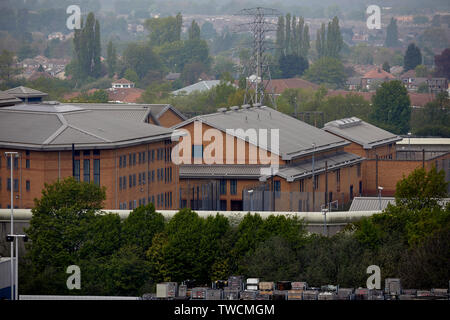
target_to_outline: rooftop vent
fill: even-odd
[[[243,106],[242,104],[242,109],[247,109],[251,107],[249,104],[244,104]]]
[[[229,108],[231,109],[229,110],[236,111],[239,109],[239,106],[233,106]]]
[[[353,117],[351,118],[347,118],[339,120],[336,120],[335,124],[336,122],[337,127],[342,128],[346,128],[356,126],[361,124],[362,120],[358,119],[360,118]]]
[[[227,108],[223,107],[221,108],[220,108],[216,111],[224,113],[227,111]]]
[[[252,105],[255,107],[260,107],[263,105],[260,103],[256,103]]]

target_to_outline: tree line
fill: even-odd
[[[445,172],[419,168],[397,184],[396,202],[381,213],[349,225],[341,232],[331,237],[307,233],[305,223],[294,216],[273,216],[263,219],[257,214],[246,214],[241,221],[218,214],[203,219],[189,209],[182,209],[168,221],[155,210],[153,204],[137,207],[123,221],[115,214],[104,212],[99,215],[106,191],[94,184],[78,182],[70,178],[45,186],[40,199],[36,200],[30,225],[26,232],[32,242],[27,245],[27,254],[20,264],[21,291],[25,294],[139,295],[154,291],[156,282],[194,280],[199,284],[208,284],[212,281],[226,278],[231,275],[241,274],[247,277],[258,277],[266,281],[289,280],[307,281],[311,285],[338,284],[344,287],[365,286],[367,266],[374,264],[381,266],[382,278],[401,277],[404,288],[421,288],[444,287],[448,284],[449,268],[450,204],[443,208],[438,201],[447,195]],[[74,292],[66,289],[66,267],[75,264],[81,268],[81,290]]]

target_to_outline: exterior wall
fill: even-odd
[[[377,154],[380,159],[395,159],[396,153],[396,144],[394,143],[383,145],[366,150],[360,145],[353,142],[349,145],[344,147],[344,150],[347,152],[359,155],[359,156],[364,157],[368,159],[375,159]]]
[[[158,121],[159,121],[161,126],[168,128],[180,123],[184,120],[183,119],[179,117],[176,113],[169,109],[169,110],[164,113],[159,117]]]
[[[421,160],[378,160],[378,178],[377,175],[377,161],[373,159],[364,161],[363,169],[363,190],[365,195],[374,195],[378,194],[377,186],[383,186],[382,195],[385,196],[394,196],[397,182],[405,176],[407,176],[417,168],[421,168],[423,164]],[[443,168],[447,171],[446,173],[447,181],[449,176],[449,168],[450,154],[445,154],[445,155],[428,160],[424,163],[426,170],[430,170],[434,164],[438,170]]]
[[[156,203],[157,195],[172,192],[172,206],[154,205],[159,209],[173,209],[178,207],[178,202],[174,201],[179,181],[178,174],[178,168],[167,157],[168,161],[156,159],[157,149],[169,150],[173,146],[162,141],[154,143],[109,150],[100,150],[100,155],[95,155],[91,149],[89,156],[80,151],[80,155],[74,158],[80,161],[80,181],[84,180],[84,160],[90,159],[90,182],[94,182],[94,159],[100,159],[100,185],[106,187],[106,199],[103,206],[108,209],[119,209],[119,204],[127,203],[125,209],[129,209],[129,201],[134,206],[134,199],[137,207],[140,201],[146,204],[153,195]],[[14,168],[14,179],[19,179],[19,189],[14,194],[14,206],[22,208],[33,208],[35,198],[40,198],[44,183],[53,183],[60,179],[72,176],[72,151],[30,151],[28,156],[25,150],[12,150],[0,149],[1,158],[0,169],[0,208],[6,208],[10,203],[10,192],[7,183],[10,173],[4,154],[7,151],[18,151],[20,155],[18,168]],[[156,169],[163,169],[172,167],[172,181],[157,181]],[[119,156],[126,156],[127,167],[119,168]],[[120,191],[119,177],[126,177],[126,188]],[[129,154],[136,154],[136,165],[129,166]],[[129,188],[129,175],[136,175],[136,185]],[[155,181],[149,183],[147,174],[155,170]],[[148,152],[153,150],[155,154],[155,161],[148,162]],[[145,173],[146,182],[139,185],[139,174]],[[139,153],[145,153],[145,161],[139,162]],[[30,159],[30,168],[26,168],[26,159]],[[26,181],[30,181],[30,190],[26,189]]]

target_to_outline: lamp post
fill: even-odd
[[[28,242],[28,238],[26,235],[16,234],[10,234],[8,235],[7,236],[7,241],[11,241],[11,245],[15,240],[16,249],[15,247],[16,252],[15,263],[15,296],[14,300],[19,300],[18,291],[19,284],[18,279],[18,264],[19,248],[19,238],[23,238],[24,242]]]
[[[383,187],[379,186],[378,187],[379,203],[379,210],[382,211],[381,200],[381,192],[383,189]]]
[[[8,162],[8,155],[10,158],[9,162],[10,166],[10,186],[11,196],[10,201],[11,203],[10,208],[11,206],[10,227],[10,232],[12,236],[14,233],[14,227],[13,229],[14,222],[14,196],[13,181],[14,183],[13,174],[13,168],[14,166],[13,155],[15,159],[16,158],[18,157],[18,152],[5,152],[5,155]],[[11,243],[10,266],[11,272],[10,277],[11,275],[11,299],[13,299],[14,295],[14,244],[12,241]]]

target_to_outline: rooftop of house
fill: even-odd
[[[266,129],[268,137],[266,146],[259,145],[260,148],[265,149],[280,156],[284,160],[290,160],[317,152],[329,150],[350,144],[345,139],[341,138],[280,112],[266,106],[253,106],[245,105],[240,108],[237,106],[232,107],[227,112],[227,108],[222,108],[216,113],[197,116],[174,126],[175,129],[181,128],[195,121],[201,122],[226,133],[230,129],[236,130],[233,134],[229,132],[227,133],[253,144],[258,144],[245,133],[248,130],[255,130]],[[279,150],[272,149],[271,134],[271,129],[279,131]],[[238,132],[239,128],[243,132]]]
[[[186,95],[190,94],[195,91],[199,91],[200,92],[209,90],[215,86],[219,85],[220,84],[220,80],[204,80],[177,90],[173,91],[172,94],[175,95],[179,95],[186,94]]]
[[[395,77],[391,74],[385,71],[380,67],[378,67],[369,71],[362,76],[362,78],[369,79],[395,79]]]
[[[122,79],[115,80],[111,83],[114,84],[131,84],[135,83],[124,78],[120,78]]]
[[[402,138],[398,136],[355,117],[347,118],[336,120],[326,123],[323,129],[338,136],[363,146],[364,149],[371,149],[374,147],[402,140]]]
[[[9,106],[23,102],[21,100],[17,98],[12,95],[5,92],[0,91],[0,107],[3,106]]]
[[[263,84],[267,86],[265,91],[270,94],[274,93],[275,94],[279,94],[283,93],[287,89],[310,88],[316,91],[319,87],[319,85],[313,83],[299,78],[290,78],[286,79],[272,79],[268,84],[266,79]]]
[[[24,148],[38,150],[70,150],[73,143],[80,149],[87,148],[95,148],[102,149],[139,144],[145,142],[158,141],[170,138],[173,130],[124,117],[120,118],[114,113],[109,114],[95,108],[87,109],[79,105],[63,104],[56,102],[47,102],[38,104],[21,104],[9,107],[0,108],[0,147],[7,147]]]
[[[20,98],[39,97],[43,97],[49,95],[46,93],[44,93],[38,90],[37,90],[22,86],[21,86],[6,90],[5,92],[15,97]]]

